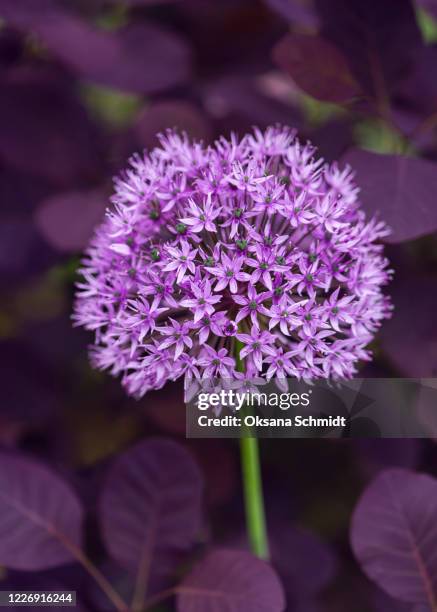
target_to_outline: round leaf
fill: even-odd
[[[280,612],[285,609],[285,600],[282,587],[278,578],[271,566],[246,552],[234,550],[218,550],[212,552],[201,562],[194,569],[184,580],[178,590],[178,612]]]
[[[43,466],[28,459],[1,453],[0,458],[0,564],[13,569],[37,571],[54,567],[74,561],[70,546],[80,547],[81,541],[82,507],[73,491],[59,478]]]
[[[202,481],[200,471],[189,453],[180,445],[166,439],[154,439],[142,442],[117,459],[109,472],[100,502],[100,514],[103,537],[111,556],[125,566],[135,571],[140,565],[144,565],[157,552],[166,553],[187,549],[191,546],[202,525],[201,501],[202,497]]]
[[[428,605],[433,610],[437,610],[437,480],[429,476],[399,469],[387,470],[374,480],[362,496],[354,513],[351,534],[352,548],[365,573],[390,595],[405,602]]]
[[[302,34],[288,34],[276,46],[273,51],[273,57],[275,61],[283,70],[289,74],[298,86],[311,96],[320,100],[334,102],[341,102],[349,100],[360,94],[360,87],[350,71],[346,58],[333,44],[317,36],[310,36]]]
[[[427,160],[406,157],[399,155],[383,155],[360,150],[350,151],[342,160],[349,163],[356,172],[356,181],[361,190],[360,198],[364,209],[370,214],[378,213],[381,219],[385,221],[392,229],[392,233],[386,238],[386,242],[397,243],[409,240],[437,231],[437,209],[434,196],[437,189],[437,165]]]
[[[59,251],[74,252],[85,248],[97,224],[103,219],[107,201],[104,191],[100,189],[88,191],[76,191],[57,194],[47,199],[37,210],[35,216],[36,225],[49,244]]]

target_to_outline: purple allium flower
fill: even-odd
[[[352,171],[316,158],[313,146],[299,142],[291,129],[271,126],[264,133],[257,129],[239,142],[235,135],[206,147],[172,131],[160,136],[161,146],[142,156],[136,155],[130,161],[130,167],[115,183],[113,206],[94,237],[82,266],[74,317],[77,324],[95,332],[92,363],[119,376],[129,393],[138,397],[184,374],[186,388],[199,378],[218,376],[240,380],[261,375],[283,379],[287,376],[337,378],[354,376],[358,361],[371,359],[367,346],[384,319],[390,315],[391,305],[381,291],[392,275],[379,240],[389,232],[383,222],[367,219],[360,208]],[[237,356],[241,361],[245,373],[237,372]]]

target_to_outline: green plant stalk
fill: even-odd
[[[264,560],[269,560],[269,547],[266,526],[262,485],[258,442],[257,438],[251,437],[240,437],[240,443],[241,459],[245,504],[247,530],[251,548],[254,555]]]
[[[240,440],[240,450],[246,519],[246,524],[248,536],[252,553],[256,556],[264,560],[269,560],[269,546],[266,526],[264,500],[261,473],[258,438],[248,435],[251,431],[243,431]],[[239,356],[240,351],[242,347],[241,343],[237,340],[237,370],[243,373],[244,367]]]

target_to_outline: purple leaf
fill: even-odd
[[[168,32],[153,24],[143,21],[112,32],[97,29],[72,14],[62,11],[47,0],[46,10],[41,12],[31,5],[24,7],[8,1],[2,9],[2,15],[13,25],[21,29],[29,30],[38,36],[51,52],[82,77],[101,84],[123,90],[146,94],[157,92],[179,84],[188,78],[191,68],[191,53],[185,42],[178,35]]]
[[[271,566],[246,552],[233,550],[218,550],[212,552],[191,571],[178,588],[178,612],[282,612],[285,608],[285,601],[283,591],[279,580]]]
[[[381,341],[383,349],[397,369],[403,376],[420,378],[437,376],[437,331],[435,323],[435,314],[437,310],[437,298],[436,283],[434,278],[418,278],[412,275],[394,283],[390,290],[394,305],[393,317],[381,328]]]
[[[112,33],[94,30],[84,23],[70,18],[60,28],[57,23],[44,23],[39,26],[40,35],[51,49],[55,53],[83,77],[107,86],[123,90],[145,94],[158,92],[182,83],[189,77],[191,66],[191,53],[184,41],[174,34],[149,23],[134,24]]]
[[[270,534],[272,558],[272,562],[282,578],[285,590],[289,595],[286,600],[295,601],[314,596],[328,585],[334,579],[337,568],[337,560],[331,548],[310,531],[293,528],[286,521],[276,522]]]
[[[82,250],[87,244],[96,226],[103,218],[104,212],[108,201],[104,191],[99,189],[88,191],[75,191],[63,193],[53,196],[44,202],[37,210],[35,214],[35,221],[38,228],[49,244],[59,251],[66,252],[73,252]]]
[[[27,459],[2,453],[0,459],[0,564],[13,569],[37,571],[54,567],[75,561],[71,548],[81,546],[82,507],[79,501],[69,486],[44,466]]]
[[[100,514],[103,537],[111,556],[121,564],[133,570],[144,564],[150,563],[154,553],[166,554],[188,549],[193,543],[202,525],[201,503],[202,499],[202,479],[198,468],[191,456],[182,446],[166,439],[154,439],[143,441],[117,459],[111,468],[100,501]]]
[[[287,34],[273,49],[273,59],[284,71],[288,73],[299,87],[307,93],[317,99],[332,102],[342,102],[350,100],[360,95],[360,87],[351,72],[346,59],[343,55],[332,43],[317,36],[310,36],[303,34]]]
[[[396,155],[383,155],[361,150],[352,150],[343,158],[343,162],[350,164],[356,172],[356,181],[361,190],[360,197],[363,207],[370,216],[376,214],[388,224],[393,232],[386,238],[386,242],[397,243],[406,241],[437,231],[437,208],[435,204],[434,194],[437,190],[437,165],[426,160]]]
[[[315,0],[322,23],[321,34],[335,44],[348,60],[354,74],[364,89],[377,99],[381,104],[399,80],[407,74],[413,62],[415,53],[422,44],[421,35],[416,23],[414,11],[411,0],[371,0],[364,2],[345,0]]]
[[[60,77],[54,71],[32,68],[18,68],[10,71],[0,79],[2,94],[0,98],[0,156],[12,166],[28,173],[62,185],[76,184],[81,180],[88,180],[94,178],[101,168],[100,153],[96,144],[96,133],[68,80]]]
[[[293,24],[309,28],[316,28],[319,24],[317,15],[311,2],[307,2],[306,0],[266,0],[267,5],[268,5],[280,15]]]
[[[429,76],[434,72],[437,61],[437,48],[434,44],[433,46],[424,46],[416,55],[413,68],[408,76],[400,85],[397,95],[397,99],[404,114],[409,112],[413,114],[412,118],[407,116],[407,120],[401,115],[399,120],[399,112],[396,117],[401,126],[406,134],[413,133],[416,143],[419,136],[422,139],[432,136],[433,131],[432,128],[427,130],[426,125],[420,125],[428,115],[433,114],[437,108],[437,81]],[[412,122],[415,118],[415,124]]]
[[[353,515],[351,531],[351,541],[353,550],[365,573],[390,595],[402,601],[417,604],[428,604],[432,610],[437,609],[437,562],[435,554],[437,550],[437,480],[429,476],[399,469],[392,469],[384,472],[374,480],[361,497]]]

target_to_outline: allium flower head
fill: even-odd
[[[160,146],[143,156],[134,155],[126,172],[115,181],[115,193],[105,221],[98,229],[82,266],[75,311],[76,323],[96,332],[92,356],[94,365],[120,375],[127,392],[137,397],[185,374],[187,382],[207,377],[241,378],[272,377],[338,378],[354,376],[357,362],[371,358],[367,348],[382,320],[390,315],[390,302],[381,292],[391,275],[378,240],[389,232],[382,222],[367,219],[360,207],[351,169],[323,163],[310,144],[301,144],[289,128],[272,127],[263,132],[257,129],[242,139],[221,139],[208,148],[172,131],[160,136]],[[235,371],[238,354],[245,372]]]

